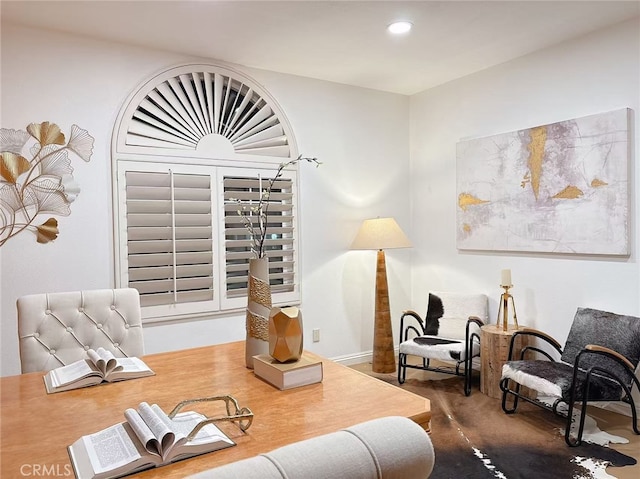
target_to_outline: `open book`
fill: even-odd
[[[137,409],[130,408],[125,411],[126,422],[115,425],[96,433],[84,436],[68,447],[69,454],[77,479],[111,479],[134,473],[142,470],[168,464],[182,459],[236,445],[226,435],[205,416],[193,411],[181,412],[171,417],[164,413],[160,407],[142,402]]]
[[[99,347],[96,351],[91,349],[87,350],[88,358],[77,361],[65,366],[54,369],[45,374],[44,379],[47,394],[95,385],[104,381],[111,382],[150,376],[156,374],[140,359],[135,357],[127,358],[117,358],[109,351]]]

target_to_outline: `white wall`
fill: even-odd
[[[347,251],[363,218],[391,215],[409,232],[408,190],[409,164],[409,101],[408,97],[235,66],[264,86],[282,106],[295,132],[300,152],[324,162],[318,169],[301,165],[301,225],[302,309],[305,332],[310,339],[312,329],[321,328],[321,342],[306,341],[305,347],[330,357],[371,351],[376,253]],[[31,122],[51,121],[58,124],[67,135],[74,122],[95,137],[94,155],[88,164],[73,158],[74,176],[82,190],[68,217],[59,217],[60,235],[52,244],[38,245],[31,233],[21,233],[0,248],[0,333],[1,355],[0,375],[20,373],[15,302],[23,294],[114,287],[110,166],[110,139],[117,113],[130,92],[150,76],[170,66],[202,59],[2,24],[1,127],[23,129]],[[241,312],[233,316],[144,327],[145,346],[148,353],[244,339],[244,316]],[[408,300],[410,276],[407,251],[387,255],[394,317]]]
[[[637,192],[640,176],[637,159],[640,106],[640,26],[636,19],[551,48],[539,51],[501,65],[421,93],[411,98],[411,220],[414,238],[424,238],[415,249],[412,258],[412,297],[416,307],[423,307],[428,289],[484,291],[491,299],[491,320],[495,322],[500,293],[500,269],[511,268],[514,286],[512,290],[520,323],[545,330],[563,343],[578,305],[640,316],[640,269],[638,263],[640,197]],[[456,142],[462,139],[487,136],[617,109],[625,107],[634,110],[633,136],[634,140],[633,164],[630,177],[631,207],[629,216],[631,257],[598,257],[581,255],[527,254],[456,251]]]
[[[393,215],[415,244],[413,249],[386,252],[394,327],[401,309],[409,307],[424,311],[428,289],[486,292],[491,299],[491,319],[496,318],[500,269],[511,268],[515,285],[513,291],[521,323],[544,329],[563,341],[577,306],[587,306],[640,315],[640,268],[637,261],[640,170],[637,166],[640,69],[639,23],[628,22],[464,78],[409,98],[287,75],[238,67],[264,86],[282,106],[293,127],[301,153],[318,157],[324,164],[318,169],[301,167],[302,307],[306,336],[315,328],[321,328],[321,343],[306,342],[306,347],[331,358],[355,355],[371,351],[375,262],[375,252],[347,251],[362,218]],[[625,258],[456,251],[455,243],[455,143],[463,138],[484,136],[621,108],[633,108],[635,141],[631,177],[631,257]],[[3,128],[24,128],[28,123],[48,120],[58,123],[66,133],[75,122],[97,138],[91,163],[74,161],[75,176],[82,189],[69,217],[59,218],[61,235],[52,245],[37,245],[28,232],[0,247],[0,313],[1,375],[19,373],[15,307],[15,298],[27,293],[113,287],[113,262],[109,147],[111,131],[120,105],[138,83],[163,68],[195,59],[167,53],[2,25],[1,124]],[[146,350],[152,352],[242,339],[244,324],[242,313],[236,316],[145,328]]]

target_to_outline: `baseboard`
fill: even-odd
[[[329,359],[335,362],[346,366],[350,366],[356,364],[364,363],[372,361],[372,351],[368,352],[365,352],[353,354],[334,357]]]
[[[372,351],[368,351],[364,352],[352,354],[329,358],[333,361],[346,366],[368,362],[372,362]],[[394,347],[394,356],[397,360],[398,349]]]
[[[599,401],[601,402],[593,402],[589,404],[609,411],[627,416],[632,417],[632,411],[630,405],[619,401],[617,402]],[[636,405],[636,412],[640,417],[640,405]]]

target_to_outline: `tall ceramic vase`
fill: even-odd
[[[272,305],[271,294],[269,282],[269,274],[268,257],[256,259],[250,259],[249,264],[248,293],[248,303],[246,313],[246,329],[245,360],[247,368],[253,369],[253,361],[252,356],[260,354],[269,354],[269,316]]]

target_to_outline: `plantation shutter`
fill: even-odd
[[[211,176],[206,174],[193,174],[179,173],[169,170],[164,172],[130,171],[125,172],[126,190],[126,222],[128,278],[128,286],[135,288],[140,292],[141,307],[205,301],[212,301],[214,297],[214,267]]]
[[[243,155],[282,158],[294,157],[295,152],[291,144],[292,134],[282,112],[269,94],[251,80],[238,72],[208,65],[190,65],[171,69],[159,75],[133,98],[132,102],[124,112],[126,121],[118,139],[118,150],[129,153],[144,153],[149,150],[162,151],[164,155],[181,156],[201,156],[198,150],[201,141],[211,135],[219,135],[228,141],[234,152]]]
[[[256,206],[260,200],[261,190],[265,191],[271,179],[267,176],[240,176],[223,174],[223,176],[225,257],[226,289],[227,297],[246,296],[247,292],[249,258],[253,257],[251,236],[237,211],[244,206],[249,209]],[[272,294],[293,292],[295,288],[295,263],[296,257],[294,231],[294,225],[293,180],[284,176],[274,182],[268,202],[264,207],[267,211],[266,255],[269,259],[269,275]],[[253,222],[257,229],[258,221],[257,216]]]

